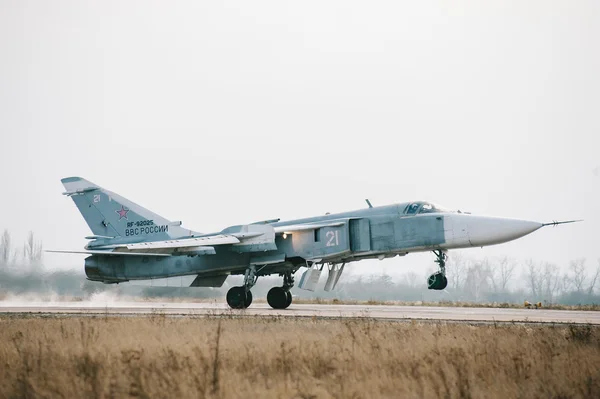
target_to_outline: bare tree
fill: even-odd
[[[463,289],[465,281],[465,273],[468,268],[468,261],[464,258],[462,254],[458,253],[454,253],[448,262],[447,273],[451,287],[458,291]]]
[[[37,267],[41,265],[42,251],[42,245],[41,241],[36,241],[34,234],[31,230],[28,235],[27,240],[23,248],[23,259],[29,263],[29,265]]]
[[[584,284],[586,279],[586,275],[585,258],[577,258],[579,259],[572,260],[569,265],[569,269],[568,282],[573,285],[574,289],[579,293],[583,292],[584,288]]]
[[[502,257],[499,263],[500,276],[501,286],[502,292],[507,292],[508,285],[514,274],[517,264],[515,260],[507,257]]]
[[[489,287],[488,282],[490,274],[489,260],[485,259],[481,262],[474,263],[474,264],[468,268],[467,273],[465,284],[465,288],[469,291],[474,300],[477,301],[481,300],[483,294]]]
[[[573,281],[569,273],[568,272],[563,274],[563,284],[562,286],[563,290],[565,293],[574,291],[574,286]]]
[[[494,293],[498,293],[500,290],[501,285],[500,280],[500,278],[498,268],[494,261],[490,262],[489,262],[486,257],[486,261],[490,267],[490,271],[488,277],[489,281]]]
[[[410,271],[404,275],[404,277],[408,286],[412,288],[418,287],[417,286],[417,281],[419,278],[418,274],[413,271]]]
[[[548,263],[543,264],[542,282],[543,280],[543,293],[544,299],[551,303],[552,303],[561,290],[562,284],[561,285],[562,279],[560,275],[558,266],[554,264]]]
[[[11,245],[11,238],[10,233],[5,229],[0,240],[0,266],[5,267],[9,264],[12,250]]]
[[[598,266],[593,276],[592,277],[588,286],[588,295],[592,295],[594,292],[595,286],[600,276],[600,259],[598,259]]]
[[[517,265],[515,261],[505,256],[497,260],[497,264],[492,264],[490,267],[490,280],[495,293],[499,293],[500,292],[504,293],[507,291],[508,285],[514,274]]]
[[[543,279],[541,272],[541,267],[535,263],[532,259],[528,259],[530,260],[526,261],[525,276],[527,285],[533,297],[532,299],[534,300],[542,293]]]

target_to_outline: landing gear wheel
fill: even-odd
[[[433,289],[433,286],[434,288],[436,282],[436,278],[433,274],[429,276],[427,282],[428,289]],[[229,295],[228,297],[228,304],[229,302]]]
[[[447,286],[447,279],[445,275],[440,272],[437,272],[429,276],[428,281],[428,289],[438,290],[442,290],[446,288]]]
[[[247,291],[246,294],[246,298],[244,303],[244,307],[247,308],[251,305],[253,299],[253,295],[252,295],[251,291]]]
[[[437,256],[435,262],[439,265],[440,269],[439,271],[429,276],[428,281],[428,289],[439,290],[444,290],[447,286],[447,279],[445,273],[445,267],[447,259],[446,251],[439,249],[432,252]]]
[[[441,281],[439,289],[442,290],[446,288],[448,284],[448,281],[446,276],[444,275],[442,275],[442,281]]]
[[[227,293],[227,302],[230,307],[234,309],[243,309],[247,307],[251,303],[252,299],[252,295],[246,292],[245,287],[241,286],[237,286],[231,288]],[[248,303],[248,305],[245,304]]]
[[[285,308],[289,307],[291,305],[292,301],[292,295],[290,291],[286,291],[287,299]]]
[[[288,295],[289,291],[284,290],[283,287],[274,287],[270,289],[267,295],[267,301],[270,306],[275,309],[284,309],[288,307],[291,302],[291,293],[288,300]]]

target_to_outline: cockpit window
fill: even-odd
[[[434,211],[434,212],[441,213],[448,213],[453,212],[449,209],[436,204],[429,204],[433,207]]]
[[[450,212],[449,210],[440,206],[436,204],[430,203],[423,203],[423,204],[419,212],[420,214],[423,213],[446,213]]]
[[[428,203],[424,203],[426,204],[423,204],[419,212],[420,213],[432,213],[437,211],[433,205]]]
[[[420,204],[421,203],[411,203],[407,208],[405,212],[407,214],[416,214],[419,208]]]
[[[413,202],[408,205],[405,209],[404,213],[408,215],[421,214],[432,213],[436,213],[451,212],[444,208],[432,203],[424,202]]]

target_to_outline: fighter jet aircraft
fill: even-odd
[[[346,264],[365,259],[384,259],[416,252],[432,251],[440,270],[428,277],[428,289],[443,290],[447,285],[446,271],[447,249],[479,247],[503,243],[525,236],[544,226],[575,222],[571,221],[546,223],[524,220],[472,215],[458,211],[451,211],[429,202],[418,201],[375,207],[367,200],[367,208],[353,211],[282,222],[278,219],[228,227],[221,231],[206,234],[183,228],[180,222],[170,221],[116,194],[79,177],[69,177],[61,180],[66,190],[63,194],[72,198],[93,234],[84,238],[90,240],[83,251],[49,251],[90,254],[85,260],[85,272],[89,280],[110,283],[188,276],[192,278],[191,287],[221,287],[229,274],[244,274],[244,285],[231,288],[227,294],[227,304],[234,309],[247,308],[252,302],[252,288],[260,276],[275,274],[283,277],[283,284],[268,291],[267,301],[274,309],[286,309],[292,301],[290,290],[294,285],[294,275],[299,268],[307,267],[299,283],[299,288],[314,290],[324,267],[328,269],[325,291],[334,289]]]

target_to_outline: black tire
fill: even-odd
[[[441,277],[439,285],[437,289],[440,290],[442,290],[446,288],[448,283],[446,276],[442,275],[441,276]]]
[[[251,291],[247,291],[246,294],[246,298],[244,303],[244,307],[247,308],[251,305],[253,299],[253,295],[252,295]]]
[[[243,309],[246,307],[245,304],[247,300],[247,295],[244,287],[241,286],[237,287],[232,287],[227,293],[226,297],[228,305],[233,309]]]
[[[267,301],[270,306],[275,309],[285,309],[288,300],[287,293],[282,287],[274,287],[270,289],[267,295]]]
[[[428,281],[428,289],[438,290],[442,290],[446,288],[447,286],[447,279],[445,275],[444,276],[441,272],[437,272],[429,276]]]
[[[292,301],[292,295],[290,291],[286,291],[286,293],[287,299],[285,308],[287,308],[291,305]]]

